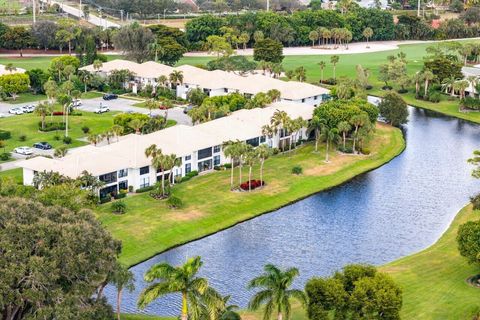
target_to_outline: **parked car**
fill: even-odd
[[[183,108],[183,113],[186,114],[194,108],[192,105],[189,105]]]
[[[27,155],[32,155],[33,153],[33,152],[32,148],[25,146],[21,146],[23,147],[18,147],[14,149],[14,152],[18,154]]]
[[[119,97],[115,94],[111,93],[106,93],[108,94],[104,94],[103,97],[104,100],[111,100],[116,99]]]
[[[36,107],[33,105],[28,105],[21,107],[21,108],[24,114],[25,113],[30,113],[34,112],[34,111]]]
[[[47,142],[39,142],[37,143],[36,143],[32,146],[35,148],[43,150],[48,150],[52,149],[52,146]]]
[[[24,113],[22,109],[23,108],[17,107],[9,109],[9,113],[11,114],[20,115]]]
[[[100,114],[103,113],[110,111],[110,109],[106,106],[101,106],[97,108],[94,111],[94,113]]]

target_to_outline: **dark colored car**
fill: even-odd
[[[52,146],[47,142],[39,142],[37,143],[36,143],[32,146],[35,148],[43,150],[48,150],[52,149]]]
[[[104,94],[103,97],[104,100],[111,100],[116,99],[119,97],[115,94],[111,93],[106,93],[108,94]]]

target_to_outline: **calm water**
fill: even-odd
[[[299,268],[301,275],[296,284],[300,288],[309,277],[328,275],[348,263],[363,262],[379,265],[420,250],[432,244],[445,230],[459,209],[468,201],[468,197],[480,188],[480,183],[469,176],[471,168],[466,162],[475,148],[480,148],[480,127],[463,121],[412,108],[410,112],[410,121],[405,127],[407,147],[403,154],[381,168],[360,176],[344,185],[316,195],[272,213],[262,216],[206,238],[163,253],[133,268],[136,279],[136,292],[123,294],[123,312],[138,313],[136,302],[139,292],[146,286],[142,279],[144,272],[155,263],[166,261],[173,264],[182,264],[188,257],[200,255],[205,263],[200,274],[209,278],[210,284],[224,294],[232,294],[232,302],[245,308],[252,293],[246,290],[246,283],[255,275],[260,273],[264,264],[273,263],[283,267],[294,266]],[[174,295],[158,300],[141,313],[175,316],[179,314],[179,297]],[[115,288],[108,287],[106,293],[111,303],[115,303]]]

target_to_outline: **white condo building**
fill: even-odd
[[[302,129],[296,137],[281,130],[274,137],[263,136],[262,127],[269,123],[276,110],[284,111],[293,119],[301,117],[305,120],[311,120],[315,108],[312,104],[288,102],[275,102],[267,107],[248,110],[239,110],[228,116],[194,126],[177,125],[149,134],[143,135],[131,134],[121,137],[118,142],[114,141],[107,145],[97,146],[89,145],[72,150],[63,158],[53,159],[42,157],[36,157],[22,162],[18,165],[23,168],[23,184],[28,185],[33,185],[34,176],[39,172],[48,172],[53,171],[72,178],[76,178],[86,171],[96,176],[105,184],[100,191],[101,196],[131,187],[135,190],[153,185],[161,179],[161,174],[152,167],[151,160],[145,156],[145,151],[150,145],[155,144],[161,149],[164,154],[174,154],[182,160],[182,165],[173,169],[173,177],[182,177],[194,170],[201,172],[213,170],[214,166],[222,165],[229,162],[222,152],[222,144],[230,140],[234,141],[239,140],[254,146],[265,143],[272,147],[277,147],[290,143],[290,139],[306,139],[306,128]]]

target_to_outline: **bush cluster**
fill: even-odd
[[[59,130],[65,130],[65,123],[50,122],[46,122],[45,124],[45,128],[43,130],[42,128],[42,124],[40,121],[38,124],[38,128],[40,131],[47,132]]]
[[[9,131],[4,130],[0,130],[0,140],[7,140],[11,138],[11,132]]]
[[[118,200],[120,201],[116,201],[111,204],[111,209],[113,213],[122,214],[124,214],[126,211],[126,206],[125,202]]]
[[[251,190],[253,190],[264,185],[265,184],[264,181],[258,180],[251,180],[241,184],[240,187],[241,189],[246,191]]]
[[[198,171],[192,171],[190,172],[183,177],[182,178],[180,181],[181,182],[185,182],[198,175]]]
[[[303,168],[301,166],[297,165],[293,167],[291,172],[293,173],[291,174],[299,175],[303,173]]]
[[[6,161],[10,159],[11,157],[10,153],[6,152],[2,153],[0,153],[0,161]]]
[[[147,187],[136,189],[136,191],[134,192],[138,193],[142,193],[146,192],[151,191],[156,187],[154,186],[149,186]]]
[[[462,107],[473,110],[480,110],[480,99],[476,99],[471,97],[467,97],[463,99],[462,98],[461,105]]]
[[[169,197],[166,202],[169,207],[169,208],[174,209],[178,209],[182,207],[183,207],[183,201],[179,198],[173,195]]]

